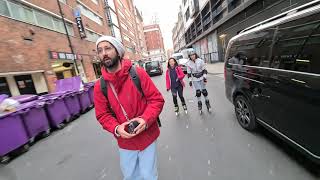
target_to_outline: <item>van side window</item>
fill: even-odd
[[[234,56],[233,57],[240,53],[240,57],[242,57],[242,60],[244,65],[269,67],[269,59],[270,49],[272,44],[272,40],[274,31],[274,28],[268,28],[270,29],[266,29],[252,33],[246,34],[240,37],[239,37],[238,41],[234,43],[230,49],[231,53],[229,54]]]
[[[320,64],[319,60],[320,56],[319,48],[320,42],[320,33],[319,29],[320,23],[320,17],[318,13],[314,15],[302,18],[280,25],[277,30],[274,45],[272,51],[272,58],[271,67],[276,68],[295,71],[313,73],[320,73]]]

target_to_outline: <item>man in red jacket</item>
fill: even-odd
[[[162,110],[164,104],[164,100],[161,94],[145,71],[143,69],[136,67],[136,72],[140,79],[144,97],[138,90],[130,76],[129,71],[132,65],[131,61],[123,59],[125,48],[119,40],[110,36],[102,36],[96,41],[97,52],[103,66],[101,67],[102,76],[107,82],[107,90],[108,98],[105,97],[101,89],[100,81],[97,81],[94,88],[94,100],[96,117],[103,128],[113,134],[117,140],[120,154],[120,165],[125,180],[158,180],[157,166],[156,145],[156,140],[160,134],[160,131],[157,123],[157,119]],[[136,121],[140,124],[134,130],[132,134],[128,133],[128,124],[132,121]],[[111,108],[107,105],[110,104]]]

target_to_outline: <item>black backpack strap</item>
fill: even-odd
[[[107,88],[106,83],[103,77],[101,77],[100,80],[100,84],[101,90],[104,96],[108,99]]]
[[[139,76],[137,74],[136,67],[134,66],[132,66],[129,71],[130,76],[132,80],[133,80],[136,87],[141,94],[143,98],[144,96],[144,94],[141,86],[141,82]]]
[[[114,117],[116,117],[114,112],[109,101],[108,97],[107,82],[107,80],[106,82],[102,76],[100,79],[100,84],[101,90],[107,101],[107,106],[111,112]]]
[[[129,71],[130,76],[132,80],[133,80],[136,87],[141,94],[143,98],[144,96],[144,94],[141,86],[141,82],[136,70],[136,67],[134,66],[132,66]],[[159,116],[157,119],[158,126],[160,127],[162,126]]]

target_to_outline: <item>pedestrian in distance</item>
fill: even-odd
[[[119,147],[120,161],[120,165],[124,180],[158,180],[157,160],[156,141],[160,134],[159,123],[158,118],[163,108],[164,100],[161,94],[148,75],[141,67],[133,67],[131,61],[124,58],[125,48],[119,39],[109,36],[101,36],[96,43],[97,53],[102,65],[101,70],[102,74],[102,78],[94,84],[94,100],[96,117],[103,128],[113,134],[117,141]]]
[[[183,80],[185,76],[185,75],[182,70],[178,65],[177,60],[174,58],[170,58],[168,61],[166,75],[166,87],[167,91],[171,91],[173,97],[174,109],[174,110],[178,116],[179,112],[179,108],[177,95],[180,99],[182,104],[183,109],[187,115],[187,108],[184,96],[183,95],[183,90],[185,86],[185,84]]]
[[[207,109],[209,113],[212,111],[210,103],[208,96],[208,91],[206,90],[207,76],[207,71],[205,66],[205,62],[200,58],[198,56],[195,51],[191,51],[189,55],[189,60],[187,63],[187,72],[189,81],[189,85],[194,88],[198,102],[198,109],[200,114],[202,114],[202,107],[201,94],[203,95]]]

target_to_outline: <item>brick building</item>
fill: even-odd
[[[70,77],[78,74],[78,70],[83,81],[93,81],[98,77],[99,65],[95,64],[96,59],[95,42],[98,37],[104,34],[110,34],[105,13],[103,2],[98,0],[53,0],[49,1],[35,0],[23,0],[19,1],[7,0],[0,0],[0,65],[0,94],[7,94],[12,96],[22,94],[40,94],[54,91],[55,87],[55,80]],[[82,25],[81,34],[75,19],[75,12],[81,10]],[[58,3],[60,4],[65,22],[65,26],[62,18]]]
[[[143,31],[144,24],[143,19],[141,14],[137,8],[137,7],[135,8],[136,24],[137,28],[136,26],[137,48],[138,54],[139,54],[141,59],[146,59],[148,57],[148,53],[147,49],[146,42],[144,34],[144,29]]]
[[[149,59],[153,60],[157,60],[164,61],[166,58],[164,47],[163,39],[159,24],[154,24],[152,25],[144,26],[144,33],[146,41],[147,48],[149,56]]]
[[[110,3],[114,3],[115,11],[117,16],[117,20],[118,26],[120,30],[120,34],[122,38],[122,41],[126,49],[125,58],[127,58],[131,60],[136,60],[141,59],[141,54],[138,53],[138,41],[136,29],[137,27],[136,23],[135,8],[132,0],[106,0]]]

